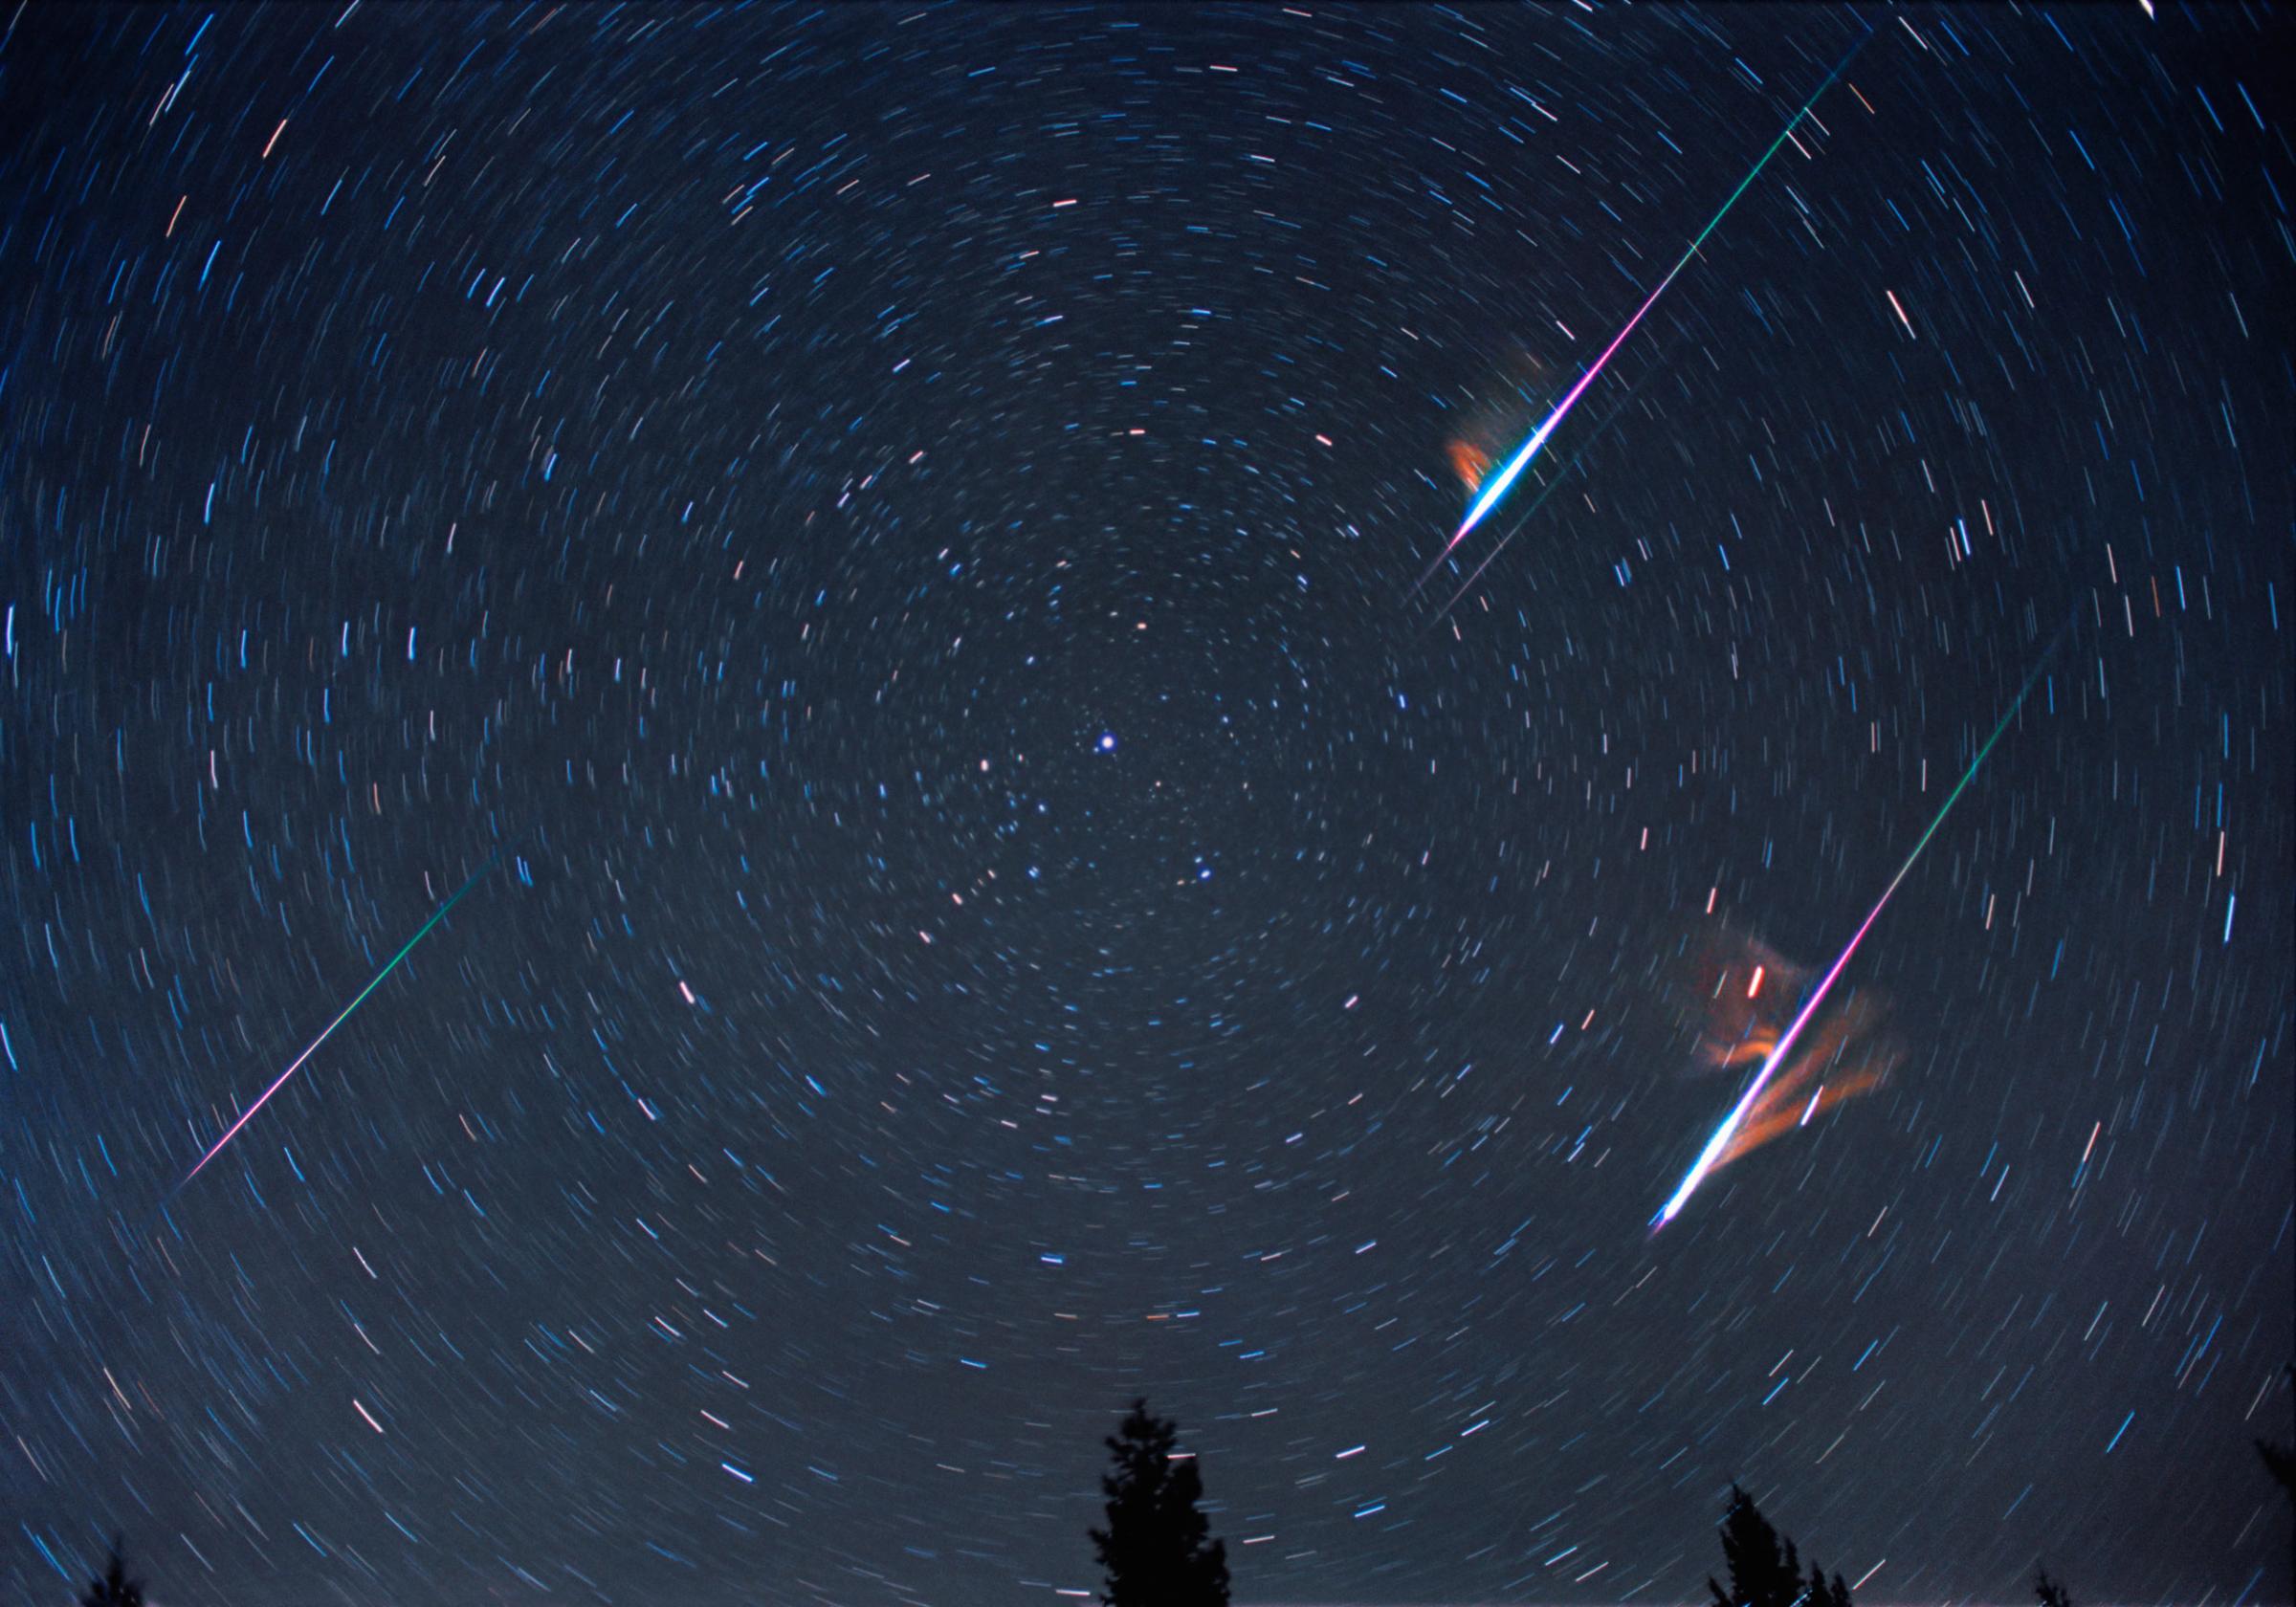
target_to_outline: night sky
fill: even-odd
[[[1049,1603],[1094,1589],[1101,1442],[1136,1395],[1181,1423],[1244,1602],[1678,1602],[1701,1593],[1732,1480],[1867,1601],[2018,1600],[2041,1559],[2085,1602],[2288,1601],[2289,1515],[2248,1443],[2291,1434],[2292,1245],[2291,235],[2285,13],[2227,7],[1883,10],[400,7],[13,9],[0,25],[0,1595],[66,1601],[118,1530],[165,1604]],[[1483,472],[1529,439],[1749,174],[1754,177],[1498,506],[1419,590]],[[1723,1168],[1650,1226],[1803,1001],[1817,1000]],[[199,1157],[472,878],[469,890],[196,1178]]]

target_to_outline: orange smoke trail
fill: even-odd
[[[1802,1048],[1774,1072],[1713,1163],[1717,1169],[1766,1146],[1840,1105],[1878,1088],[1901,1057],[1893,1046],[1870,1041],[1880,1012],[1866,997],[1854,996],[1835,1011],[1810,1024]],[[1766,1015],[1769,1006],[1791,1000],[1808,974],[1755,939],[1740,937],[1726,954],[1710,951],[1705,964],[1720,966],[1707,1002],[1699,1058],[1719,1071],[1768,1062],[1777,1051],[1786,1024]]]
[[[1446,456],[1453,474],[1470,495],[1479,490],[1490,467],[1490,456],[1484,451],[1468,440],[1452,440],[1446,447]]]

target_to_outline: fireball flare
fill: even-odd
[[[2038,659],[1995,729],[1855,933],[1770,1051],[1741,1097],[1710,1138],[1677,1189],[1651,1222],[1653,1232],[1671,1222],[1709,1174],[1725,1160],[1761,1096],[1865,937],[2020,710],[2071,622],[2069,617]]]

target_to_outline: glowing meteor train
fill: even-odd
[[[1530,521],[1578,463],[1631,403],[1636,389],[1628,392],[1546,484],[1509,532],[1490,549],[1427,623],[1431,626],[1440,623],[1466,597],[1482,575]]]
[[[1606,346],[1504,466],[1482,481],[1480,492],[1460,525],[1411,591],[1415,593],[1468,535],[1496,507],[1612,358],[1768,164],[1871,35],[1870,29],[1853,43],[1789,121],[1712,217]]]
[[[241,1130],[406,958],[410,951],[499,860],[503,850],[497,849],[425,923],[356,996],[224,1132],[169,1192],[169,1200],[190,1182]]]
[[[1729,1150],[1739,1128],[1776,1072],[1787,1057],[1864,938],[2015,716],[2071,623],[2067,621],[2042,652],[1985,743],[1833,964],[1812,990],[1787,1028],[1778,1037],[1739,1099],[1707,1143],[1680,1185],[1651,1222],[1653,1232],[1670,1222]]]

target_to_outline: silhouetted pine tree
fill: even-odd
[[[2040,1607],[2072,1607],[2070,1597],[2063,1586],[2051,1577],[2043,1567],[2037,1570],[2033,1587]]]
[[[2254,1443],[2271,1477],[2283,1487],[2292,1504],[2296,1504],[2296,1449],[2285,1444],[2279,1444],[2258,1438]]]
[[[1136,1400],[1117,1436],[1106,1440],[1115,1469],[1102,1478],[1109,1528],[1090,1530],[1105,1574],[1104,1607],[1227,1607],[1229,1582],[1223,1541],[1207,1540],[1207,1522],[1196,1506],[1203,1493],[1201,1476],[1192,1457],[1175,1457],[1176,1426],[1148,1413],[1144,1400]]]
[[[1806,1590],[1806,1607],[1851,1607],[1851,1599],[1847,1587],[1839,1572],[1832,1575],[1830,1585],[1821,1567],[1813,1559]]]
[[[1709,1585],[1717,1607],[1852,1607],[1848,1589],[1837,1574],[1829,1585],[1821,1570],[1813,1563],[1808,1582],[1803,1580],[1795,1543],[1780,1536],[1743,1489],[1734,1485],[1719,1531],[1731,1580],[1729,1591],[1710,1576]]]
[[[140,1581],[132,1581],[126,1575],[123,1560],[123,1537],[116,1537],[113,1543],[105,1574],[90,1582],[80,1600],[80,1607],[144,1607],[144,1587]]]

